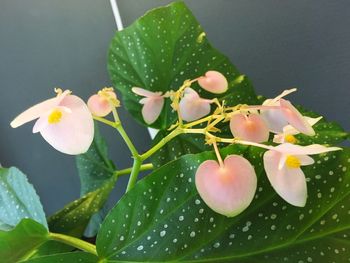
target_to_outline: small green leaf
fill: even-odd
[[[262,157],[264,150],[234,145],[224,148],[221,152],[223,156],[230,154],[243,154],[254,165],[258,178],[258,188],[252,204],[241,214],[233,218],[228,218],[214,212],[205,205],[196,191],[194,177],[198,165],[208,159],[215,159],[215,154],[208,152],[184,156],[163,166],[140,181],[131,191],[127,193],[111,211],[103,223],[97,238],[97,251],[100,256],[114,262],[172,262],[176,261],[191,262],[277,262],[330,262],[346,262],[350,256],[349,243],[350,215],[348,206],[350,190],[350,149],[317,156],[313,156],[316,164],[303,167],[308,183],[308,199],[305,208],[293,207],[280,198],[271,187],[262,167]]]
[[[28,260],[21,262],[32,263],[60,263],[64,262],[71,263],[75,263],[79,262],[86,263],[96,263],[98,262],[98,258],[94,255],[84,252],[74,252],[70,253],[64,253],[53,255],[44,256]]]
[[[114,165],[108,158],[108,150],[107,145],[104,139],[101,135],[97,125],[95,122],[95,130],[94,139],[92,144],[87,152],[76,157],[76,162],[81,183],[81,197],[88,193],[97,189],[102,186],[105,182],[113,176],[115,169]],[[106,209],[102,208],[99,212],[93,215],[85,231],[85,236],[90,237],[96,236],[99,226],[102,222],[106,214]]]
[[[51,216],[48,220],[50,231],[78,237],[82,236],[87,225],[92,215],[98,212],[105,203],[110,193],[113,188],[116,181],[116,176],[115,178],[111,178],[102,186],[96,190],[87,194],[80,198],[72,202],[67,205],[61,210]]]
[[[53,215],[48,219],[50,231],[73,236],[81,238],[92,216],[101,209],[105,203],[110,193],[114,186],[116,179],[111,177],[105,184],[96,190],[87,194],[80,198],[68,204],[64,208]],[[73,248],[67,245],[51,240],[40,246],[34,255],[33,253],[33,258],[39,257],[50,254],[67,252],[73,250]]]
[[[138,101],[142,98],[132,93],[131,88],[137,86],[148,90],[165,92],[178,89],[186,79],[193,79],[203,75],[209,70],[217,70],[225,75],[229,83],[229,90],[224,94],[220,94],[219,97],[231,102],[240,103],[256,103],[256,95],[247,78],[243,77],[231,63],[227,57],[211,46],[202,28],[191,12],[183,2],[176,2],[164,7],[158,8],[150,11],[124,30],[117,32],[110,46],[108,60],[108,70],[113,84],[122,94],[125,107],[140,123],[145,124],[141,115],[142,106]],[[161,115],[152,127],[160,129],[166,129],[175,121],[176,115],[170,106],[169,98],[167,99]],[[198,85],[194,83],[193,87],[205,98],[212,98],[217,96],[200,89]]]
[[[31,219],[23,219],[16,227],[9,231],[0,231],[0,254],[1,262],[6,263],[10,263],[17,262],[21,259],[27,257],[32,251],[43,243],[48,240],[48,232],[46,228],[42,225]]]
[[[33,187],[28,181],[26,176],[21,171],[14,167],[9,168],[0,168],[0,230],[7,230],[11,229],[19,223],[24,218],[28,218],[33,219],[47,228],[46,218],[40,200]]]

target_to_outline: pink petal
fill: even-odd
[[[211,101],[209,100],[200,98],[200,97],[196,91],[191,88],[186,88],[185,91],[184,96],[181,100],[179,104],[180,115],[182,119],[188,122],[196,120],[201,118],[209,114],[210,112],[210,107]]]
[[[10,124],[12,128],[16,128],[28,122],[29,122],[38,118],[42,115],[46,113],[56,106],[64,99],[66,95],[68,95],[70,91],[67,90],[61,94],[56,97],[46,100],[31,107],[16,117]]]
[[[52,111],[57,109],[64,113],[70,114],[72,112],[69,108],[61,106],[57,106],[47,112],[38,119],[35,123],[32,131],[33,133],[37,133],[44,129],[49,125],[48,118]]]
[[[230,128],[232,133],[234,137],[245,140],[259,143],[267,141],[269,137],[269,130],[264,120],[257,114],[251,114],[248,116],[239,112],[238,114],[233,114],[230,121]]]
[[[299,133],[300,132],[291,125],[286,125],[283,129],[283,133],[287,134],[294,135]],[[322,117],[314,118],[309,117],[305,116],[302,117],[312,126],[315,125],[318,121],[322,119]]]
[[[90,146],[93,140],[94,130],[94,125],[91,113],[85,103],[78,97],[70,94],[61,101],[60,105],[71,110],[71,113],[63,112],[62,119],[57,124],[50,124],[40,131],[44,139],[57,150],[64,153],[74,155],[80,154],[86,152]]]
[[[275,149],[273,150],[283,153],[291,155],[308,155],[319,154],[334,151],[341,150],[341,148],[337,147],[326,147],[322,145],[316,144],[306,146],[302,146],[288,143],[284,143],[273,148]]]
[[[314,159],[307,155],[297,155],[296,157],[298,158],[302,166],[305,166],[309,165],[314,164]]]
[[[279,163],[281,158],[283,154],[273,150],[268,150],[270,151],[265,152],[263,159],[264,159],[264,167],[268,178],[272,186],[277,193],[286,201],[292,205],[300,207],[304,207],[306,203],[307,195],[307,187],[304,172],[299,168],[289,168],[284,165],[282,169],[278,169]]]
[[[103,97],[98,95],[99,94],[93,94],[89,99],[87,103],[89,109],[93,115],[101,117],[107,116],[112,110],[112,108],[109,102],[106,98]]]
[[[282,133],[283,129],[288,123],[283,113],[280,109],[273,109],[269,110],[261,110],[260,113],[263,118],[265,121],[270,131],[276,133]],[[264,102],[263,105],[270,106],[280,106],[279,102],[273,102],[273,100],[269,99]]]
[[[280,101],[281,109],[286,119],[289,123],[291,125],[299,131],[307,135],[311,136],[315,135],[315,132],[312,127],[307,121],[300,113],[289,101],[282,99],[280,99]]]
[[[161,94],[161,92],[154,92],[141,88],[137,87],[133,87],[132,90],[134,93],[140,96],[149,97],[160,96]]]
[[[215,71],[210,71],[206,72],[204,77],[200,77],[198,80],[198,84],[204,89],[212,93],[218,94],[226,92],[228,88],[228,84],[227,80],[224,75],[219,72]]]
[[[202,163],[197,170],[195,178],[196,186],[200,196],[208,206],[216,212],[229,217],[232,217],[237,215],[247,208],[253,199],[255,194],[257,183],[256,175],[253,166],[244,158],[237,155],[230,155],[224,161],[224,166],[220,167],[216,161],[212,160],[208,160]]]
[[[155,122],[159,116],[162,110],[164,103],[164,98],[159,96],[160,97],[154,97],[146,98],[142,99],[144,105],[142,109],[142,115],[144,120],[147,124],[151,124]]]

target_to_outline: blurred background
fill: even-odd
[[[116,27],[109,0],[66,0],[54,1],[32,0],[0,0],[0,162],[4,167],[16,166],[26,173],[40,196],[48,215],[61,208],[67,203],[79,196],[79,181],[76,170],[74,157],[61,154],[50,147],[40,136],[31,133],[33,123],[14,130],[8,124],[18,114],[30,106],[54,95],[53,88],[57,86],[71,90],[84,99],[102,87],[111,85],[106,68],[106,59],[109,43],[115,32]],[[213,45],[227,55],[240,71],[251,78],[258,94],[272,97],[284,89],[297,86],[300,91],[290,97],[293,101],[317,112],[329,119],[339,122],[346,130],[350,130],[350,86],[350,1],[289,1],[267,0],[263,1],[227,0],[187,0],[186,2],[204,28]],[[130,24],[147,10],[171,2],[158,0],[118,0],[124,27]],[[119,168],[126,168],[132,164],[127,150],[117,133],[105,127],[102,131],[109,143],[111,157]],[[146,128],[140,126],[132,119],[129,114],[121,109],[121,117],[128,132],[141,152],[148,148],[151,141]],[[112,203],[122,195],[127,178],[122,178],[113,194]]]

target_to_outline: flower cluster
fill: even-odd
[[[144,121],[148,124],[154,123],[159,117],[165,104],[165,99],[170,99],[172,109],[177,113],[178,121],[169,128],[177,130],[176,134],[187,133],[200,133],[204,135],[208,144],[213,145],[218,160],[208,160],[200,164],[196,173],[195,181],[198,192],[207,205],[215,211],[226,216],[234,216],[240,213],[249,206],[254,197],[257,186],[257,180],[254,168],[247,159],[238,155],[229,155],[223,161],[216,143],[244,144],[262,148],[267,150],[263,156],[263,162],[267,177],[275,191],[286,201],[292,205],[301,207],[305,206],[307,197],[307,184],[301,166],[310,165],[315,161],[309,156],[341,149],[337,147],[327,147],[316,144],[305,146],[297,145],[296,134],[300,133],[310,136],[316,135],[313,127],[321,118],[312,118],[302,115],[285,97],[297,89],[286,90],[273,99],[267,99],[260,105],[244,105],[226,106],[223,100],[202,98],[195,89],[190,87],[196,81],[202,89],[214,94],[221,94],[229,91],[228,83],[224,75],[216,71],[208,71],[205,75],[192,80],[186,80],[178,90],[164,93],[151,91],[138,87],[131,88],[137,96],[141,96],[142,114]],[[116,108],[121,106],[113,88],[105,88],[90,97],[87,103],[67,90],[55,89],[57,95],[28,109],[13,120],[10,125],[15,128],[30,121],[37,119],[33,129],[33,133],[39,132],[48,143],[61,152],[74,155],[86,152],[91,145],[94,135],[94,119],[110,125],[118,130],[128,145],[135,159],[140,162],[147,158],[157,150],[157,145],[143,155],[139,155],[127,136],[120,123]],[[228,138],[222,138],[214,135],[221,130],[216,125],[228,122],[232,136]],[[112,112],[115,122],[103,118]],[[202,128],[192,128],[200,123]],[[268,144],[272,133],[272,144]],[[217,108],[211,110],[213,104]]]
[[[183,86],[176,91],[171,91],[164,95],[160,92],[153,92],[140,88],[133,88],[134,93],[145,97],[139,102],[143,104],[142,115],[147,124],[153,123],[158,117],[164,104],[164,99],[169,97],[172,101],[172,107],[178,114],[179,121],[175,127],[190,127],[195,126],[190,124],[183,125],[182,121],[200,123],[207,121],[207,127],[203,129],[196,129],[197,134],[201,132],[207,137],[207,143],[213,144],[219,162],[212,160],[207,160],[200,165],[196,173],[196,187],[201,197],[210,208],[219,213],[230,217],[238,214],[248,207],[253,199],[257,185],[256,175],[253,166],[243,156],[231,155],[222,160],[216,143],[220,142],[244,144],[263,148],[267,150],[262,157],[266,174],[273,188],[283,199],[292,205],[301,207],[305,206],[307,197],[307,188],[305,176],[300,166],[311,165],[315,161],[309,156],[342,149],[337,147],[327,147],[316,144],[305,146],[296,145],[297,141],[295,135],[299,133],[314,137],[316,131],[311,127],[321,119],[304,116],[284,97],[297,90],[295,89],[286,90],[273,99],[267,99],[260,105],[237,105],[233,107],[226,107],[216,99],[212,100],[201,98],[197,92],[191,88],[191,83],[198,82],[199,86],[207,91],[218,94],[228,91],[228,83],[226,79],[221,73],[214,71],[208,71],[205,75],[196,79],[185,81]],[[229,119],[229,124],[232,135],[232,139],[218,137],[209,132],[220,130],[214,126]],[[212,115],[202,121],[197,121],[209,114],[213,103],[218,104],[217,108]],[[277,146],[262,144],[268,142],[272,132],[273,142],[279,144]],[[192,129],[189,133],[196,132]]]

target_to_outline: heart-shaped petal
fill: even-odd
[[[232,133],[234,137],[241,139],[259,143],[268,141],[269,136],[269,130],[265,122],[260,115],[256,114],[251,114],[247,116],[247,115],[241,113],[237,113],[232,115],[230,122],[230,128]]]
[[[225,158],[223,166],[220,166],[215,160],[208,160],[202,163],[197,169],[195,183],[200,196],[209,207],[216,212],[229,217],[236,216],[248,207],[254,197],[257,185],[257,178],[253,166],[243,157],[236,155],[231,155]]]
[[[179,104],[179,108],[181,117],[184,120],[188,122],[196,120],[201,118],[209,114],[210,112],[210,108],[211,100],[204,99],[200,97],[196,91],[191,88],[186,88],[184,92],[184,95]]]
[[[219,72],[215,71],[209,71],[205,73],[205,76],[199,78],[198,80],[198,84],[204,89],[212,93],[218,94],[226,92],[228,88],[228,84],[227,80],[224,75]]]

